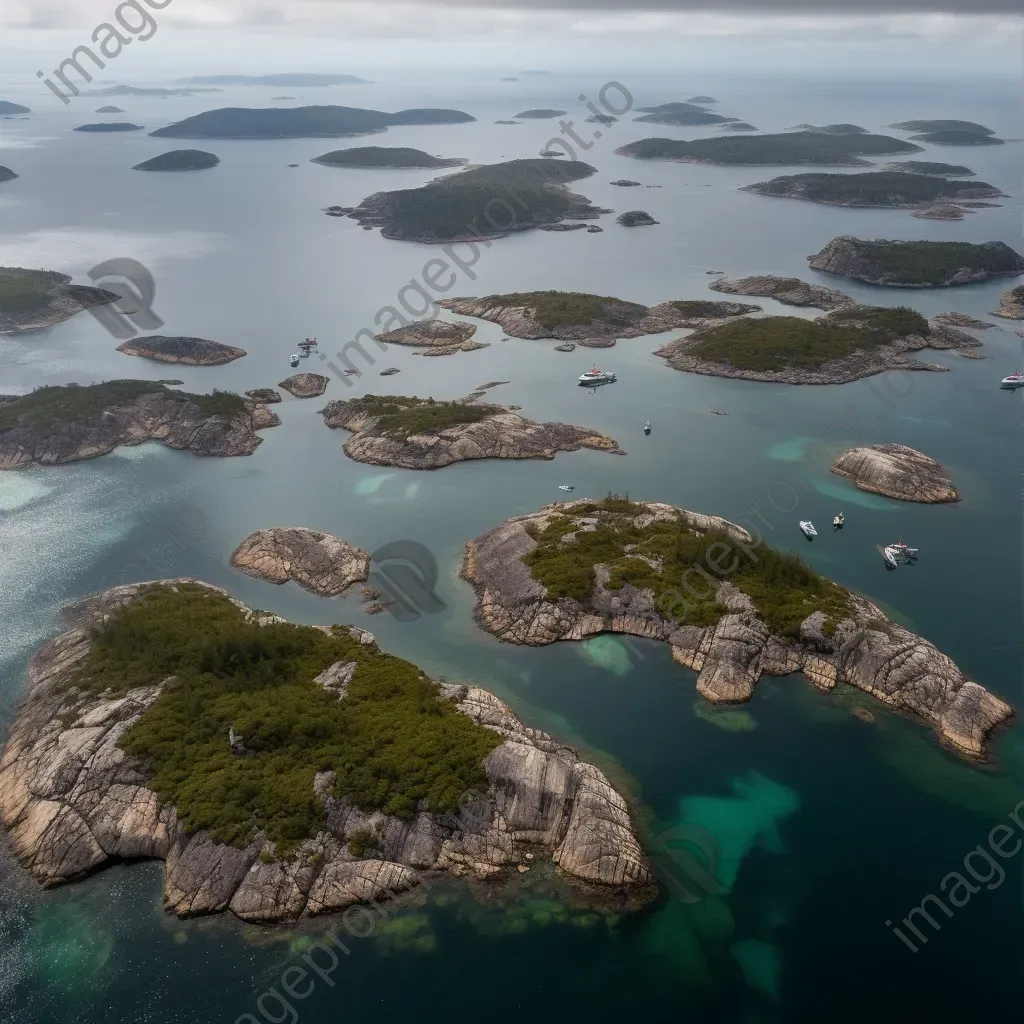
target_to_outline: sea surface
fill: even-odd
[[[0,855],[0,1020],[38,1024],[139,1024],[446,1020],[459,1018],[761,1022],[938,1019],[1017,1009],[1024,994],[1021,856],[1005,861],[915,954],[890,931],[981,843],[1024,799],[1024,744],[1019,726],[997,734],[991,764],[971,767],[941,749],[930,732],[847,687],[823,696],[800,677],[761,680],[751,702],[723,714],[697,698],[694,673],[673,664],[667,646],[615,638],[529,650],[502,645],[472,623],[472,592],[457,576],[464,543],[503,520],[564,496],[626,494],[736,519],[872,601],[950,654],[967,674],[1019,707],[1021,592],[1020,454],[1022,395],[999,391],[999,379],[1022,365],[1015,324],[988,317],[1008,281],[937,291],[877,289],[807,271],[805,259],[835,236],[1021,242],[1021,143],[974,149],[930,147],[912,157],[966,164],[1013,197],[953,224],[914,219],[907,211],[842,209],[739,192],[737,187],[801,168],[731,168],[633,161],[613,151],[634,138],[716,135],[720,129],[584,122],[607,79],[550,75],[500,83],[497,75],[380,75],[377,83],[327,89],[241,88],[193,98],[76,97],[68,106],[3,76],[0,95],[33,107],[32,118],[0,121],[0,161],[21,176],[0,187],[0,264],[63,270],[81,284],[100,261],[136,259],[152,272],[161,333],[206,337],[247,349],[247,357],[222,367],[171,367],[116,353],[117,340],[88,312],[48,330],[0,338],[0,393],[123,377],[181,379],[193,391],[273,386],[291,373],[287,357],[307,335],[332,355],[417,280],[436,247],[389,241],[321,208],[428,181],[431,172],[348,170],[309,164],[310,157],[364,140],[188,141],[71,132],[108,101],[148,130],[214,106],[269,105],[274,95],[382,109],[449,105],[477,116],[475,124],[395,128],[364,141],[486,162],[537,154],[558,131],[556,121],[493,124],[531,106],[562,107],[588,146],[577,154],[598,170],[574,187],[601,207],[648,210],[659,226],[626,230],[603,216],[603,234],[530,232],[483,245],[446,296],[551,288],[592,292],[642,302],[713,297],[710,273],[798,275],[874,303],[966,312],[990,320],[980,361],[949,352],[920,354],[950,372],[894,374],[837,387],[792,387],[680,374],[652,353],[670,335],[621,341],[610,350],[555,353],[550,342],[506,339],[493,324],[477,331],[490,348],[434,359],[394,346],[347,383],[333,374],[326,398],[275,405],[282,420],[250,458],[208,460],[149,444],[69,466],[0,474],[0,731],[16,714],[29,654],[55,631],[59,607],[122,581],[191,575],[225,587],[246,603],[307,623],[355,622],[434,675],[488,686],[529,723],[576,745],[634,798],[645,838],[687,824],[714,835],[717,890],[690,902],[669,890],[639,914],[596,914],[575,903],[541,865],[508,887],[441,884],[389,913],[304,999],[284,995],[281,973],[302,961],[329,921],[289,930],[246,927],[225,918],[180,922],[162,914],[160,864],[115,865],[82,883],[44,893],[7,855]],[[618,439],[628,457],[585,451],[544,461],[466,463],[429,473],[354,464],[317,414],[327,400],[373,393],[455,398],[498,379],[489,399],[520,406],[528,417],[589,425]],[[981,121],[1009,140],[1024,135],[1014,82],[692,79],[676,77],[619,76],[637,106],[711,93],[719,110],[772,132],[804,123],[854,122],[874,131],[904,118],[951,117]],[[395,540],[423,544],[437,561],[443,610],[411,621],[365,614],[357,597],[329,600],[252,579],[228,567],[229,552],[253,529],[297,524],[331,532],[370,551]],[[917,447],[948,465],[964,500],[954,506],[909,506],[857,491],[804,452],[884,441]],[[205,148],[222,158],[217,169],[187,174],[134,173],[132,165],[171,148]],[[875,547],[902,537],[922,552],[917,566],[887,573]],[[595,359],[620,380],[594,392],[574,383]],[[814,316],[758,298],[767,313]],[[808,517],[821,533],[809,544],[796,526]],[[841,508],[848,524],[838,535],[823,528]],[[656,187],[613,188],[622,176]]]

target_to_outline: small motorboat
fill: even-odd
[[[817,536],[817,532],[812,522],[808,520],[808,521],[799,521],[799,527],[801,530],[809,539]]]
[[[568,485],[562,484],[564,485],[558,485],[561,490],[570,492],[574,490],[574,485]]]
[[[834,529],[837,530],[842,529],[845,523],[844,513],[840,512],[833,518],[832,523]]]
[[[296,367],[299,365],[300,357],[298,353],[293,353],[290,357],[290,364],[292,367]]]
[[[888,568],[895,569],[898,567],[901,555],[899,549],[892,545],[888,545],[879,549]]]
[[[600,370],[595,365],[591,370],[580,375],[578,379],[581,386],[596,386],[609,383],[616,382],[616,374]]]
[[[1015,372],[1002,379],[1001,383],[1001,387],[1010,388],[1024,387],[1024,375],[1019,372]]]
[[[644,432],[646,435],[650,435],[652,429],[651,422],[647,420],[644,427]]]

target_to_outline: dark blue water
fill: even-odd
[[[752,701],[728,716],[710,713],[666,648],[640,642],[506,648],[471,623],[472,594],[457,576],[463,543],[505,518],[557,499],[564,481],[580,495],[624,492],[758,525],[772,544],[798,551],[817,569],[868,595],[951,655],[971,677],[1020,705],[1020,396],[998,391],[998,379],[1020,365],[1020,338],[994,319],[979,360],[926,353],[950,372],[900,375],[833,388],[784,387],[679,374],[652,354],[662,338],[631,339],[598,354],[620,383],[593,393],[572,385],[592,357],[479,329],[490,348],[434,360],[394,347],[351,389],[333,380],[327,398],[372,392],[459,397],[487,380],[510,380],[492,394],[535,418],[587,424],[619,439],[628,458],[586,451],[538,463],[469,463],[426,474],[352,464],[316,413],[325,400],[282,402],[281,419],[251,459],[203,460],[150,445],[64,468],[0,475],[0,711],[13,715],[30,651],[53,632],[60,604],[123,580],[192,574],[227,587],[242,600],[304,622],[350,621],[374,630],[383,646],[446,678],[476,681],[510,702],[522,719],[577,744],[635,798],[645,836],[687,821],[714,833],[727,891],[690,904],[669,895],[637,915],[592,914],[538,868],[499,892],[444,883],[389,914],[305,999],[259,998],[309,951],[321,928],[268,931],[223,920],[178,923],[160,911],[160,865],[117,866],[84,883],[45,894],[6,860],[0,899],[0,1006],[7,1019],[59,1024],[261,1020],[438,1020],[481,1013],[498,1022],[533,1016],[731,1021],[938,1017],[1017,1007],[1022,994],[1021,857],[1014,858],[914,954],[888,930],[922,900],[1024,799],[1024,747],[1014,727],[997,737],[991,766],[969,767],[942,751],[927,732],[847,690],[823,697],[800,678],[762,680]],[[118,376],[181,377],[192,390],[270,386],[289,374],[286,357],[306,334],[338,347],[420,274],[433,248],[389,242],[319,208],[425,180],[423,172],[346,172],[305,162],[343,142],[203,142],[223,163],[197,175],[139,175],[129,167],[174,145],[142,135],[84,136],[68,131],[103,100],[3,124],[0,161],[22,175],[0,192],[0,263],[84,272],[100,260],[131,256],[152,269],[163,333],[200,335],[247,348],[248,357],[220,368],[165,367],[115,353],[116,342],[87,313],[47,331],[0,341],[0,391]],[[624,121],[580,155],[599,170],[577,188],[600,205],[650,210],[659,227],[594,235],[533,233],[494,242],[450,295],[541,288],[580,289],[645,302],[709,296],[706,271],[798,274],[876,302],[985,315],[1006,283],[898,295],[808,273],[805,258],[836,235],[1020,242],[1020,145],[971,150],[931,148],[920,157],[966,163],[1014,198],[952,224],[918,221],[904,211],[851,211],[738,193],[736,188],[784,170],[635,163],[612,151],[650,133],[690,138],[702,132]],[[439,563],[444,612],[412,622],[365,616],[355,599],[326,600],[253,580],[228,568],[228,553],[251,530],[285,523],[325,529],[367,549],[401,538],[427,543]],[[983,121],[1011,140],[1023,134],[1014,91],[987,83],[676,82],[626,81],[640,105],[711,92],[724,110],[767,130],[847,120],[875,129],[904,118],[946,116]],[[575,96],[594,96],[603,82],[469,83],[435,77],[370,86],[328,99],[384,109],[433,104],[469,109],[477,124],[393,130],[372,140],[483,162],[538,152],[554,123],[491,124],[528,106],[555,105],[585,114]],[[948,465],[964,500],[955,507],[907,506],[863,493],[800,458],[810,442],[832,447],[881,441],[911,444]],[[196,99],[115,101],[147,130],[205,107]],[[886,574],[874,547],[901,534],[923,552],[916,569]],[[843,507],[848,527],[808,545],[795,527],[801,517],[824,523]],[[663,187],[622,191],[607,184],[622,176]],[[256,102],[239,91],[216,103]]]

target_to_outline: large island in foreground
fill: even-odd
[[[609,631],[669,642],[674,660],[698,672],[697,691],[713,703],[747,701],[761,676],[801,673],[821,691],[846,683],[931,726],[946,745],[965,758],[982,758],[989,732],[1014,714],[1010,706],[965,676],[952,661],[925,640],[892,621],[873,603],[812,572],[799,558],[757,545],[743,528],[724,520],[653,502],[635,502],[611,496],[605,500],[556,503],[498,525],[467,544],[462,574],[476,590],[475,618],[483,628],[510,643],[536,645],[584,638]]]
[[[591,903],[636,905],[655,891],[625,803],[600,771],[542,732],[525,727],[495,696],[474,686],[433,683],[414,665],[380,651],[369,633],[352,627],[301,626],[247,608],[220,589],[192,579],[115,587],[63,610],[63,633],[41,646],[30,662],[28,693],[0,761],[0,815],[16,855],[40,883],[50,886],[75,880],[114,860],[165,860],[164,908],[182,917],[229,911],[247,921],[273,922],[346,909],[353,904],[392,897],[442,872],[488,879],[546,854]],[[239,664],[236,651],[245,649],[251,660]]]

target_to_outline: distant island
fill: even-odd
[[[868,134],[868,130],[859,125],[848,123],[838,123],[821,126],[816,126],[805,123],[797,126],[794,130],[798,131],[813,132],[834,135],[863,134]]]
[[[699,95],[694,97],[689,98],[686,102],[692,104],[702,105],[707,104],[715,104],[719,101],[713,97],[705,95]]]
[[[180,171],[197,170],[211,168],[218,165],[220,161],[216,155],[204,151],[191,149],[169,151],[136,165],[132,169],[142,171]]]
[[[0,767],[0,816],[15,854],[39,883],[50,887],[79,879],[113,861],[164,860],[163,907],[182,918],[228,912],[245,922],[282,922],[345,910],[356,904],[393,898],[444,872],[507,885],[544,859],[559,866],[579,903],[628,909],[650,900],[658,892],[625,803],[598,768],[581,761],[575,750],[520,722],[503,702],[477,686],[434,682],[417,666],[380,650],[371,634],[357,627],[296,625],[233,600],[227,592],[196,579],[119,586],[77,602],[61,612],[62,634],[42,646],[32,658],[34,684],[15,719]],[[71,788],[61,767],[78,781]]]
[[[185,88],[137,87],[125,85],[116,85],[84,93],[84,95],[95,96],[131,96],[154,97],[189,97],[199,93],[216,93],[224,91],[218,88]]]
[[[857,304],[852,298],[843,292],[804,282],[797,278],[765,275],[737,279],[719,278],[709,284],[709,289],[723,293],[773,298],[783,304],[798,307],[815,307],[827,311]]]
[[[616,223],[629,227],[655,225],[659,223],[646,211],[636,210],[624,212],[616,218]]]
[[[618,118],[612,115],[602,114],[598,113],[585,118],[585,123],[595,123],[605,125],[610,125],[617,122]]]
[[[893,172],[903,172],[926,175],[933,175],[943,177],[971,177],[975,175],[974,171],[964,165],[955,165],[941,162],[908,160],[910,161],[889,162],[883,170]]]
[[[636,108],[644,116],[636,117],[634,121],[683,126],[721,124],[737,120],[710,112],[690,102],[671,102],[666,104]]]
[[[596,169],[582,161],[556,161],[534,158],[481,166],[439,178],[419,188],[376,193],[368,197],[349,215],[365,227],[380,227],[384,238],[429,243],[466,239],[499,238],[508,234],[570,219],[594,219],[607,211],[593,206],[589,200],[568,190],[567,183],[592,175]]]
[[[8,101],[4,101],[0,100],[0,115],[26,114],[31,112],[29,108],[19,104]]]
[[[312,158],[309,162],[328,166],[366,168],[416,168],[429,169],[451,167],[464,165],[467,161],[461,158],[439,158],[417,149],[405,147],[383,147],[369,146],[337,150]]]
[[[979,200],[1005,197],[1001,190],[983,181],[951,181],[931,175],[892,171],[845,173],[809,173],[781,176],[768,181],[745,186],[740,190],[768,196],[794,198],[837,206],[915,209],[926,206],[940,200]]]
[[[250,576],[280,585],[292,580],[308,591],[326,597],[334,597],[341,594],[353,584],[368,579],[371,558],[365,551],[329,534],[300,527],[261,529],[246,537],[230,555],[230,564]]]
[[[966,349],[979,346],[981,342],[959,330],[927,319],[909,308],[844,306],[813,320],[789,316],[742,319],[701,329],[686,338],[671,340],[656,352],[677,370],[714,376],[791,384],[843,384],[894,368],[919,369],[926,367],[907,358],[904,353],[924,349]]]
[[[1024,285],[1020,285],[1007,291],[1001,296],[999,308],[992,311],[993,315],[1008,319],[1024,319]]]
[[[755,126],[743,120],[738,122],[731,122],[720,127],[725,131],[744,132],[754,132],[760,130]]]
[[[941,503],[958,502],[960,498],[945,468],[935,460],[912,448],[898,444],[883,443],[864,447],[852,448],[845,451],[831,465],[831,472],[851,480],[857,488],[899,500],[927,503]]]
[[[507,520],[466,544],[462,575],[476,590],[475,620],[484,629],[508,643],[539,646],[611,632],[636,635],[669,643],[674,661],[697,672],[696,691],[712,704],[749,701],[762,674],[786,676],[799,671],[821,692],[844,682],[931,726],[945,744],[963,758],[982,758],[990,731],[1013,716],[1013,708],[962,674],[954,663],[925,640],[888,618],[878,606],[812,571],[799,557],[759,544],[751,551],[752,537],[736,523],[656,502],[635,502],[611,494],[605,499],[557,503]],[[695,566],[703,578],[700,589],[691,585]]]
[[[650,307],[612,297],[583,293],[552,291],[498,294],[477,298],[457,298],[440,300],[439,305],[455,313],[497,323],[510,336],[525,339],[551,339],[585,343],[600,339],[612,342],[617,338],[633,338],[675,329],[707,326],[711,323],[761,310],[760,306],[731,302],[700,300],[674,300]]]
[[[201,338],[150,335],[133,338],[117,347],[117,351],[130,355],[139,356],[161,362],[178,363],[189,365],[222,365],[247,355],[246,350]]]
[[[688,141],[659,138],[650,138],[627,144],[616,150],[617,154],[642,159],[659,159],[688,163],[703,163],[729,165],[773,165],[818,164],[848,166],[870,166],[863,156],[895,155],[922,151],[920,146],[891,137],[868,134],[829,135],[825,133],[804,131],[777,134],[726,136]]]
[[[14,171],[9,168],[4,166],[0,166],[0,183],[12,180],[19,177]],[[2,310],[0,310],[0,315],[2,315]]]
[[[394,125],[434,125],[473,122],[475,118],[461,111],[438,109],[420,109],[400,111],[394,114],[351,107],[326,105],[289,108],[222,108],[203,112],[149,133],[153,137],[182,138],[257,139],[339,137],[379,133]]]
[[[200,455],[224,457],[251,455],[262,441],[254,431],[280,422],[266,407],[225,391],[202,395],[175,391],[151,381],[117,380],[91,385],[42,386],[25,396],[0,396],[0,470],[20,469],[30,465],[60,465],[105,454],[122,445],[132,446],[154,439],[168,447]]]
[[[107,114],[120,113],[125,113],[123,109],[116,106],[106,105],[96,109],[98,110],[94,112]]]
[[[563,423],[535,423],[507,407],[479,403],[473,395],[463,400],[443,401],[415,397],[366,395],[361,398],[329,402],[323,413],[325,425],[353,432],[342,449],[348,457],[358,462],[409,469],[437,469],[462,461],[485,459],[553,459],[558,452],[571,452],[584,448],[624,455],[614,440],[591,429]]]
[[[186,85],[257,85],[287,87],[318,87],[342,84],[368,84],[368,80],[349,74],[283,73],[260,75],[223,74],[217,75],[195,76],[176,79],[178,83]]]
[[[125,132],[143,130],[143,126],[138,125],[126,122],[104,122],[81,125],[73,129],[74,131],[92,133],[104,133]]]
[[[547,119],[565,115],[567,111],[547,108],[535,108],[512,115],[517,119]]]
[[[993,130],[977,123],[951,119],[901,121],[888,127],[906,131],[912,131],[920,133],[912,136],[914,140],[940,145],[961,146],[1000,145],[1004,143],[1004,139],[996,138]]]
[[[0,334],[44,328],[63,322],[82,310],[93,306],[106,304],[120,299],[119,295],[109,290],[85,286],[72,285],[70,276],[55,272],[13,267],[0,267]]]
[[[1024,273],[1024,257],[1001,241],[983,243],[915,241],[863,240],[850,236],[841,236],[834,239],[823,249],[808,259],[810,268],[874,284],[892,287],[948,287],[983,281],[999,276],[1016,276]]]

